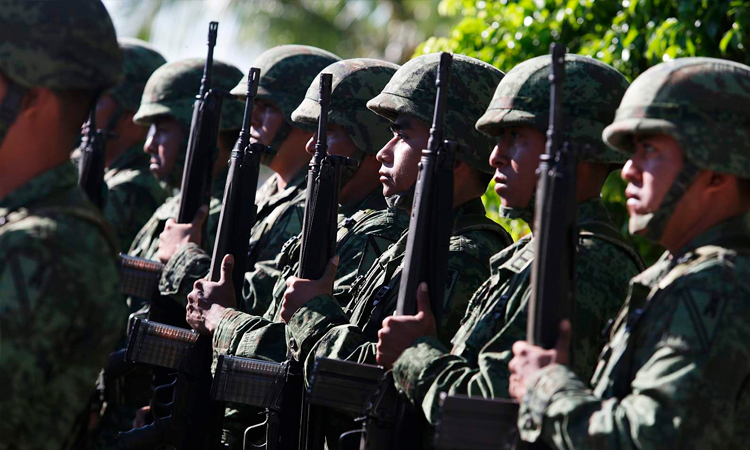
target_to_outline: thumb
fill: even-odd
[[[209,209],[207,205],[202,205],[197,211],[192,221],[192,225],[197,228],[201,228],[208,214]]]
[[[426,282],[422,282],[418,287],[417,292],[417,303],[418,313],[420,312],[424,314],[424,315],[433,316],[431,308],[430,299],[428,290],[428,286]]]
[[[339,262],[339,256],[337,255],[330,260],[326,267],[326,269],[322,277],[322,280],[325,280],[331,284],[335,281],[335,277],[336,275]]]
[[[225,283],[233,284],[233,271],[234,259],[232,254],[228,254],[224,256],[222,261],[221,272],[221,277],[219,282],[222,284],[227,284]]]

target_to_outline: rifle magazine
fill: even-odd
[[[231,402],[272,409],[278,408],[288,368],[287,364],[226,355],[221,355],[219,361],[212,388],[212,398],[218,401]]]
[[[308,401],[312,404],[328,407],[360,416],[365,410],[372,391],[377,387],[384,375],[384,369],[379,366],[360,364],[327,358],[318,358],[316,361],[308,392]]]
[[[187,359],[198,339],[199,334],[190,329],[180,328],[142,319],[136,319],[130,334],[127,350],[126,360],[170,369],[179,370],[183,361]]]
[[[151,298],[154,293],[157,289],[164,265],[157,261],[120,254],[117,261],[118,263],[121,281],[121,290],[124,294],[142,298]]]

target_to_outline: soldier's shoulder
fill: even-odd
[[[503,239],[502,232],[493,229],[489,228],[471,229],[466,231],[452,236],[450,240],[450,249],[451,253],[463,254],[468,258],[475,258],[484,265],[488,265],[491,257],[507,247],[506,243]]]

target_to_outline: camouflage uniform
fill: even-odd
[[[563,365],[546,366],[530,383],[519,414],[519,425],[524,440],[542,439],[558,448],[594,449],[607,448],[696,449],[747,448],[750,437],[750,389],[746,380],[750,379],[750,253],[750,214],[745,213],[715,225],[673,254],[666,252],[657,263],[631,280],[628,298],[612,329],[589,388],[585,382]],[[689,185],[681,182],[704,169],[746,178],[750,172],[750,124],[747,105],[750,100],[750,67],[727,61],[705,58],[685,58],[658,65],[643,73],[625,94],[613,124],[604,131],[605,140],[613,147],[629,151],[634,134],[666,134],[674,137],[684,152],[685,166],[655,216],[665,207],[667,219]],[[652,219],[652,236],[658,236],[664,223]]]
[[[128,149],[118,157],[108,166],[104,177],[108,190],[108,195],[103,215],[113,226],[121,244],[121,251],[127,252],[136,234],[149,219],[159,205],[164,203],[169,195],[149,171],[149,158],[143,151],[144,142],[139,142]],[[134,112],[138,110],[145,85],[151,74],[166,61],[159,53],[144,42],[134,39],[120,39],[119,43],[124,55],[124,63],[123,67],[124,81],[107,92],[115,100],[117,107],[109,124],[100,124],[111,130],[125,111]]]
[[[421,405],[428,420],[435,424],[441,392],[497,398],[507,398],[509,372],[506,365],[512,357],[511,344],[526,337],[531,267],[534,257],[535,240],[529,234],[491,259],[491,276],[472,297],[470,310],[461,328],[452,340],[452,351],[432,337],[420,338],[402,354],[394,366],[394,379],[415,405]],[[612,223],[600,199],[596,198],[580,203],[576,214],[580,230],[576,263],[576,300],[572,346],[574,370],[584,376],[590,376],[604,340],[601,334],[608,320],[616,314],[626,294],[628,280],[641,269],[639,256],[623,238]],[[566,58],[566,75],[562,115],[573,118],[565,132],[573,144],[580,147],[588,143],[591,147],[579,159],[597,163],[621,163],[626,155],[607,148],[598,137],[614,115],[616,106],[628,85],[624,77],[612,68],[589,58],[569,54]],[[549,81],[550,56],[542,56],[522,63],[509,72],[500,84],[486,113],[477,123],[477,128],[490,135],[498,135],[504,126],[531,125],[541,131],[546,130],[550,96]]]
[[[286,328],[287,346],[293,357],[304,363],[307,378],[309,378],[315,358],[321,356],[375,364],[375,345],[382,320],[395,311],[408,232],[404,232],[400,239],[380,256],[363,277],[358,278],[350,288],[351,302],[343,309],[333,296],[325,295],[313,298],[293,315]],[[510,244],[512,240],[505,230],[485,217],[485,211],[478,197],[458,206],[453,212],[454,232],[450,240],[444,314],[438,321],[440,337],[447,340],[457,330],[471,294],[489,274],[488,260],[493,253]],[[457,156],[478,170],[489,171],[487,164],[491,141],[469,126],[483,113],[495,85],[503,78],[502,72],[480,61],[455,54],[444,123],[446,138],[455,140],[476,152],[463,152]],[[415,58],[403,66],[379,95],[368,102],[368,108],[393,122],[400,114],[409,114],[427,123],[431,123],[436,92],[435,79],[439,55],[433,54]]]
[[[189,130],[192,116],[192,108],[203,74],[204,60],[192,59],[165,64],[153,73],[146,86],[140,108],[134,118],[136,123],[148,126],[159,117],[168,116],[176,120],[185,130]],[[174,195],[156,210],[149,220],[140,230],[133,241],[128,254],[149,259],[155,258],[159,247],[159,235],[163,230],[167,219],[176,217],[179,207],[179,195]],[[211,248],[218,225],[218,221],[228,169],[226,168],[212,178],[211,197],[206,225],[208,239],[207,248]],[[228,98],[223,101],[219,132],[236,131],[241,128],[244,108],[241,102]],[[213,75],[213,87],[228,90],[242,77],[241,72],[233,66],[215,60]],[[168,181],[169,186],[178,186],[181,178],[185,159],[185,151],[181,150]],[[187,141],[182,146],[186,149]]]
[[[275,151],[287,137],[292,125],[291,114],[304,98],[306,89],[320,70],[340,59],[331,53],[312,47],[297,45],[285,45],[273,48],[263,53],[254,61],[253,66],[261,69],[257,99],[267,100],[277,105],[284,114],[285,121],[270,144]],[[282,190],[278,185],[274,175],[256,192],[257,215],[251,233],[247,266],[251,269],[256,262],[275,259],[286,241],[301,232],[303,217],[306,182],[304,168]],[[162,295],[168,295],[183,303],[195,280],[204,278],[208,271],[211,255],[194,245],[178,248],[164,269],[159,289]],[[246,76],[232,89],[232,94],[241,99],[245,98],[247,86]],[[294,126],[313,129],[308,124],[295,122]]]
[[[70,446],[88,420],[88,400],[93,392],[97,374],[120,334],[126,318],[126,309],[119,293],[119,283],[114,261],[117,245],[103,218],[78,187],[76,168],[67,162],[38,175],[0,199],[0,355],[0,384],[4,389],[0,402],[0,448],[60,449]],[[0,5],[0,28],[5,32],[0,44],[0,71],[8,83],[8,91],[1,101],[4,112],[0,121],[0,143],[20,112],[20,102],[13,104],[14,93],[21,99],[26,90],[35,87],[57,90],[101,91],[119,82],[122,58],[110,18],[100,1],[33,1],[1,0]]]

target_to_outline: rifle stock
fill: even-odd
[[[105,198],[104,193],[105,151],[106,137],[104,131],[97,129],[95,118],[95,108],[92,108],[88,120],[84,126],[84,131],[81,143],[81,157],[79,163],[79,180],[78,185],[86,194],[91,202],[97,206],[100,210],[104,209]]]

